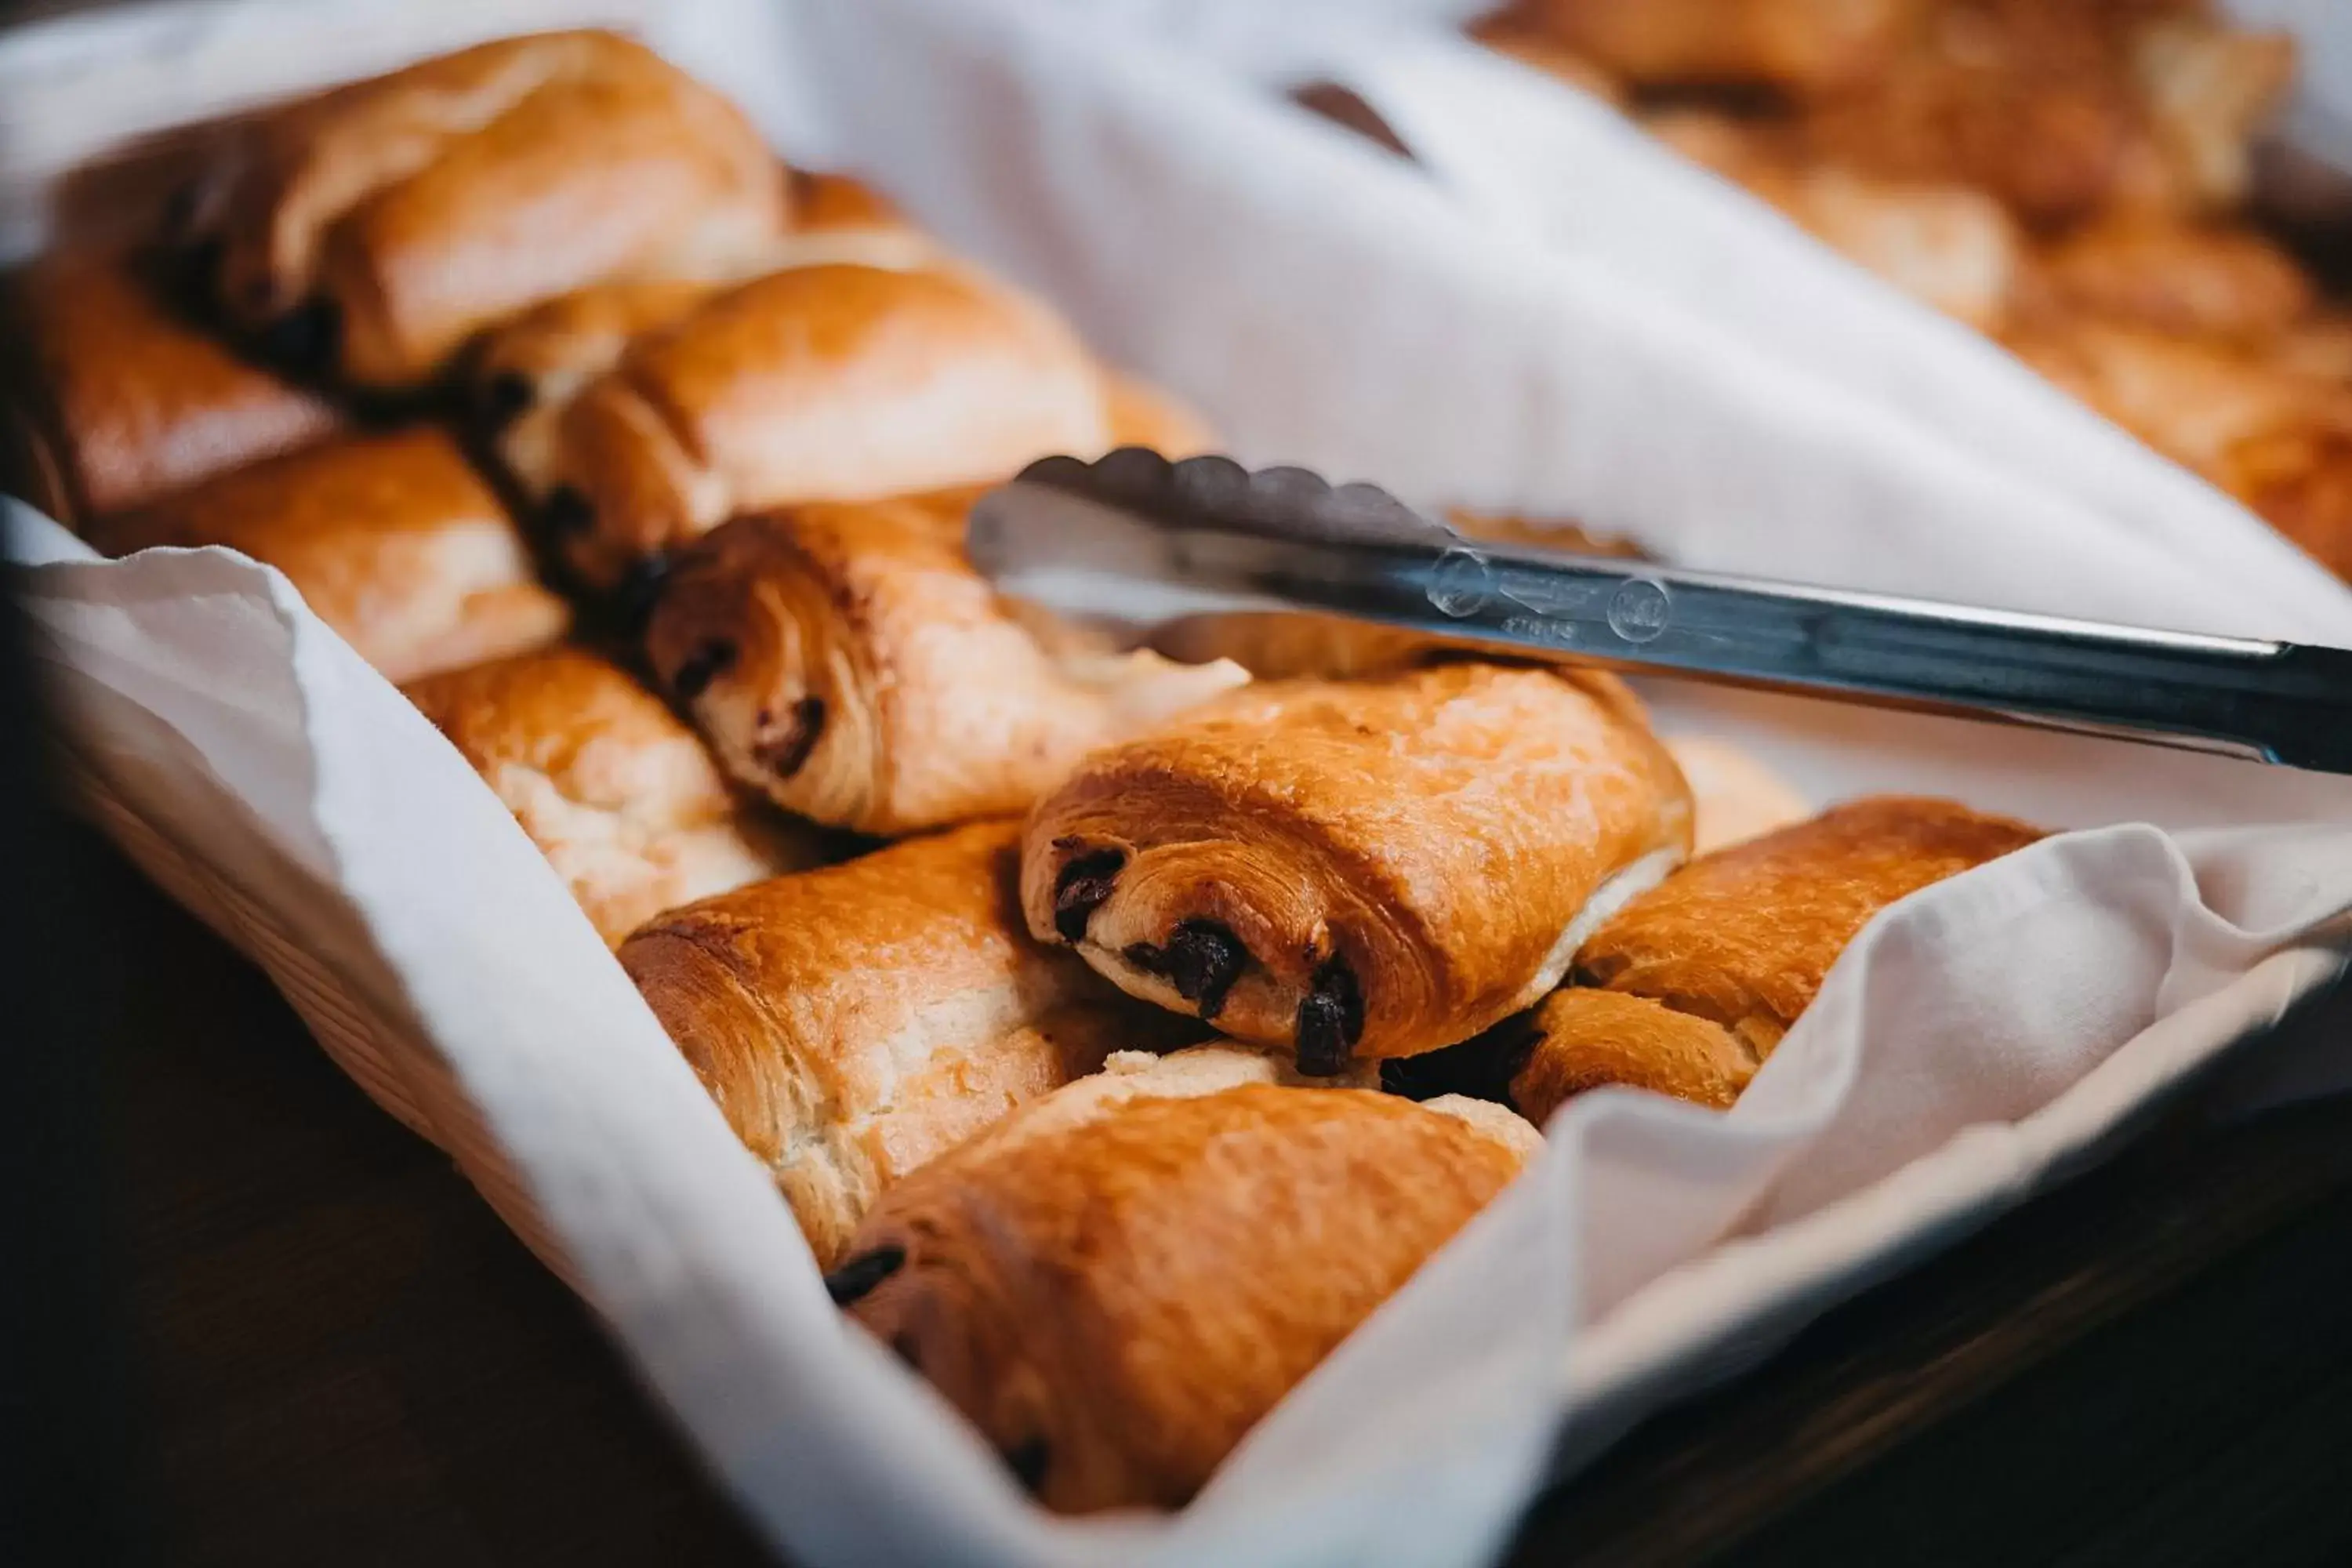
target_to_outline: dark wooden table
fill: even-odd
[[[120,1472],[147,1556],[173,1564],[732,1564],[761,1556],[581,1307],[531,1260],[439,1155],[374,1110],[324,1058],[262,977],[144,884],[100,842],[77,829],[59,846],[122,980],[102,1008],[103,1212],[112,1237],[131,1440]],[[2352,1107],[2337,1102],[2220,1132],[2177,1116],[2127,1155],[1829,1317],[1755,1377],[1654,1422],[1535,1510],[1519,1560],[1980,1563],[2330,1562],[2352,1553]]]

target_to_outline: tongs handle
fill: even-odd
[[[1139,452],[1088,465],[1050,458],[975,507],[969,539],[974,561],[1007,589],[1083,611],[1154,596],[1193,611],[1289,608],[1367,619],[1510,652],[1903,705],[1956,709],[1999,720],[2232,753],[2305,768],[2352,773],[2352,652],[2326,647],[2151,631],[2061,618],[1692,573],[1468,540],[1366,486],[1331,488],[1296,469],[1250,473],[1219,458],[1169,465]]]

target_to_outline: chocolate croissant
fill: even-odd
[[[667,328],[638,338],[565,406],[556,432],[546,520],[583,579],[600,587],[623,584],[632,570],[742,512],[807,501],[864,500],[997,480],[1041,454],[1099,452],[1107,443],[1103,387],[1097,369],[1069,329],[1036,302],[961,269],[825,265],[788,268],[719,294]]]
[[[88,531],[92,545],[112,555],[152,546],[227,546],[280,570],[319,616],[387,678],[398,682],[544,646],[562,636],[570,621],[565,603],[535,581],[528,553],[513,523],[447,434],[429,426],[390,434],[345,437],[224,475],[152,507],[105,520]]]
[[[562,647],[428,677],[407,687],[407,695],[478,772],[558,871],[607,943],[615,944],[656,913],[765,878],[817,864],[827,855],[823,835],[732,792],[697,736],[618,665],[580,647]]]
[[[619,959],[744,1144],[767,1165],[821,1261],[834,1259],[875,1197],[891,1183],[1023,1104],[1097,1068],[1112,1049],[1181,1043],[1165,1018],[1128,1002],[1070,958],[1030,941],[1021,930],[1015,899],[1017,826],[994,822],[903,842],[844,864],[752,884],[657,917],[622,944]]]
[[[1481,1102],[1406,1100],[1354,1089],[1304,1089],[1255,1083],[1196,1096],[1181,1083],[1065,1111],[1058,1102],[1087,1089],[1066,1089],[885,1193],[827,1282],[837,1301],[963,1413],[1044,1506],[1070,1514],[1129,1506],[1175,1508],[1189,1500],[1248,1430],[1516,1175],[1538,1139],[1509,1111]]]
[[[788,267],[840,264],[908,269],[939,259],[937,245],[874,195],[846,180],[794,173],[793,226],[771,246],[745,256],[740,268],[690,279],[625,279],[596,285],[536,306],[488,332],[468,363],[467,387],[478,426],[492,443],[505,468],[527,496],[541,500],[556,482],[558,435],[565,407],[592,382],[613,368],[634,340],[682,321],[728,288]]]
[[[1576,953],[1572,987],[1549,997],[1529,1019],[1508,1026],[1522,1064],[1512,1069],[1510,1100],[1525,1115],[1541,1122],[1568,1097],[1605,1083],[1642,1087],[1719,1107],[1728,1105],[1812,1000],[1840,952],[1878,911],[1914,891],[2026,846],[2042,836],[2035,827],[1936,799],[1876,797],[1847,803],[1805,822],[1697,858],[1601,924]]]
[[[315,442],[337,427],[338,416],[323,400],[242,359],[180,315],[164,264],[144,252],[109,249],[58,251],[39,259],[13,281],[7,323],[25,376],[19,404],[25,470],[13,480],[21,492],[68,525],[141,507],[223,472]]]
[[[220,180],[199,199],[200,223],[219,243],[216,290],[221,310],[286,359],[365,389],[402,390],[428,382],[476,331],[535,304],[600,281],[736,275],[783,231],[788,207],[784,177],[752,126],[735,108],[638,45],[610,32],[549,33],[488,43],[325,93],[257,119],[232,146]]]
[[[1024,810],[1091,748],[1135,732],[1246,679],[1234,665],[1178,666],[1150,653],[1118,655],[1002,598],[968,562],[962,542],[966,492],[866,503],[817,505],[737,519],[678,556],[649,617],[646,645],[650,663],[739,780],[793,811],[827,824],[885,836]]]
[[[1457,1043],[1528,1005],[1558,983],[1586,931],[1684,858],[1691,838],[1691,797],[1674,763],[1622,685],[1606,677],[1462,661],[1355,681],[1274,682],[1230,693],[1140,738],[1097,751],[1033,811],[1024,844],[1023,902],[1033,933],[1068,943],[1130,994],[1200,1016],[1233,1037],[1291,1048],[1302,1072],[1331,1073],[1353,1059],[1409,1056]]]

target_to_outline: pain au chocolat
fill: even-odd
[[[913,268],[941,258],[936,244],[877,195],[850,180],[793,171],[792,226],[771,247],[746,255],[740,269],[689,278],[625,279],[592,286],[535,306],[487,332],[467,362],[467,395],[478,428],[520,490],[540,502],[557,483],[558,434],[566,406],[596,378],[612,369],[636,339],[672,327],[728,289],[789,267],[843,264],[887,268]]]
[[[678,321],[635,339],[569,401],[556,425],[548,468],[547,524],[572,565],[589,584],[608,588],[737,514],[793,503],[866,500],[994,481],[1044,453],[1098,453],[1108,437],[1102,376],[1072,331],[1040,303],[959,266],[903,269],[831,264],[780,270],[710,297]]]
[[[1134,1068],[1136,1081],[1102,1094],[1092,1079],[1056,1092],[892,1188],[867,1215],[827,1283],[838,1302],[962,1411],[1043,1505],[1064,1513],[1184,1504],[1255,1424],[1516,1175],[1540,1140],[1522,1120],[1495,1104],[1451,1100],[1418,1104],[1360,1089],[1283,1087],[1200,1068],[1182,1054]]]
[[[1199,1032],[1125,999],[1068,955],[1031,941],[1021,927],[1015,896],[1018,826],[1003,821],[904,841],[846,863],[755,883],[665,914],[639,929],[619,950],[619,959],[739,1137],[770,1171],[822,1263],[836,1258],[868,1205],[894,1181],[1026,1102],[1096,1069],[1112,1049],[1181,1044]]]
[[[1292,1049],[1302,1071],[1332,1073],[1353,1059],[1410,1056],[1452,1045],[1528,1006],[1558,984],[1587,931],[1685,858],[1691,837],[1691,799],[1679,772],[1623,685],[1604,676],[1461,661],[1352,681],[1276,681],[1229,693],[1143,736],[1096,751],[1032,813],[1024,845],[1023,901],[1032,932],[1069,944],[1130,994],[1197,1016],[1232,1036]]]
[[[315,613],[390,679],[402,681],[544,646],[563,635],[571,617],[564,602],[538,583],[520,533],[487,484],[473,471],[452,438],[438,428],[421,426],[387,434],[347,437],[227,473],[145,509],[104,519],[87,531],[93,546],[115,555],[147,547],[222,545],[282,571]]]
[[[339,416],[321,398],[240,357],[183,314],[169,261],[143,248],[71,248],[43,256],[11,281],[5,323],[24,384],[11,402],[20,409],[26,472],[13,479],[23,493],[70,527],[148,505],[230,469],[314,443],[338,427]]]
[[[428,677],[407,687],[406,694],[484,778],[557,870],[608,944],[617,944],[642,922],[662,911],[765,878],[820,863],[830,848],[817,831],[731,789],[698,738],[655,695],[613,661],[577,647],[559,647]]]
[[[196,228],[218,247],[215,288],[220,310],[284,359],[360,389],[400,392],[430,382],[477,331],[540,302],[601,281],[733,276],[785,230],[789,204],[784,174],[741,112],[641,46],[611,32],[582,29],[497,40],[326,92],[254,119],[230,140],[216,180],[199,194]]]
[[[971,565],[962,547],[967,491],[871,502],[806,506],[737,519],[678,556],[652,610],[645,639],[650,664],[738,779],[789,809],[826,824],[887,836],[1024,810],[1092,748],[1138,731],[1245,679],[1233,665],[1181,666],[1149,652],[1116,654],[1069,627],[1003,599]]]
[[[1612,1083],[1643,1088],[1717,1107],[1728,1106],[1812,1000],[1839,954],[1872,918],[1902,897],[2028,845],[2041,837],[2039,829],[1941,800],[1874,796],[1848,803],[1795,826],[1701,857],[1626,906],[1597,929],[1576,953],[1570,987],[1549,996],[1528,1019],[1505,1026],[1523,1060],[1511,1071],[1510,1100],[1524,1114],[1541,1121],[1573,1094]]]

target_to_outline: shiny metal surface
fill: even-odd
[[[1468,540],[1368,486],[1331,487],[1299,469],[1245,470],[1222,458],[1166,461],[1131,449],[1097,462],[1047,458],[975,505],[968,531],[972,560],[1005,591],[1065,613],[1148,626],[1184,614],[1291,609],[1358,617],[1510,652],[1905,706],[2240,755],[2307,769],[2352,773],[2352,652],[2330,647],[2179,634],[1693,573]]]

